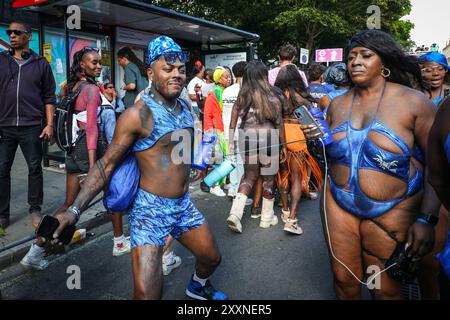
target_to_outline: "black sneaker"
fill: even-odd
[[[256,219],[260,217],[261,217],[261,207],[252,207],[251,212],[251,218]]]
[[[10,225],[10,218],[8,217],[0,217],[0,228],[5,229]]]
[[[200,187],[202,191],[208,193],[210,192],[210,188],[208,187],[204,181],[203,180],[200,184]]]

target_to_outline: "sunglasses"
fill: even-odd
[[[436,71],[441,72],[447,71],[446,70],[446,68],[442,66],[436,66],[434,67],[427,67],[422,69],[421,68],[422,72],[427,73],[432,73]]]
[[[86,48],[85,46],[82,50],[83,52],[94,51],[98,53],[100,52],[100,49],[99,48],[86,46]]]
[[[106,90],[107,89],[115,89],[115,87],[113,86],[107,86]]]
[[[178,62],[176,61],[179,60],[184,64],[189,61],[189,52],[170,52],[172,53],[167,53],[157,57],[156,59],[152,61],[152,63],[159,59],[159,58],[164,57],[165,61],[169,64],[172,65]]]
[[[23,34],[29,34],[29,32],[24,30],[12,30],[8,29],[7,31],[6,29],[6,33],[9,37],[13,33],[18,36],[21,36]]]

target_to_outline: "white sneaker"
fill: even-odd
[[[168,275],[176,268],[180,266],[182,262],[181,258],[173,253],[173,250],[166,255],[163,256],[163,275],[167,276]]]
[[[219,185],[218,185],[216,186],[215,186],[211,188],[210,189],[210,193],[219,197],[223,197],[226,196],[225,192],[223,191]]]
[[[127,237],[126,236],[125,241],[116,243],[114,243],[113,252],[113,256],[120,256],[124,254],[128,253],[131,251],[129,237]]]
[[[43,270],[47,268],[49,264],[48,260],[44,259],[45,254],[45,250],[35,244],[33,244],[28,252],[21,261],[20,263],[25,266],[30,267],[36,270]]]
[[[284,231],[286,231],[294,234],[301,235],[303,232],[302,228],[298,225],[298,220],[296,219],[292,219],[288,218],[286,221],[284,228]]]
[[[229,190],[231,188],[231,184],[225,184],[223,187],[224,190]]]

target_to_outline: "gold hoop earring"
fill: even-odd
[[[383,66],[382,68],[381,75],[385,78],[389,77],[391,73],[390,69],[386,68]],[[385,71],[387,71],[387,74],[385,74]]]

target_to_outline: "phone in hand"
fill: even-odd
[[[299,106],[294,112],[295,117],[296,116],[299,121],[301,125],[312,125],[316,126],[316,129],[310,134],[315,134],[320,133],[321,138],[324,134],[321,128],[314,117],[311,115],[307,108],[308,107],[301,105],[303,106]]]
[[[60,235],[59,236],[59,241],[65,245],[68,245],[72,240],[74,234],[76,230],[76,226],[74,225],[70,225],[63,229]]]
[[[59,221],[55,218],[48,215],[45,215],[42,219],[36,231],[37,235],[46,239],[53,239],[53,235],[59,225]]]
[[[55,218],[51,216],[45,215],[41,221],[36,232],[38,236],[42,237],[49,240],[54,240],[53,235],[59,225],[59,221]],[[71,242],[74,232],[75,234],[76,229],[75,225],[71,225],[64,228],[59,236],[59,241],[65,245],[67,245]]]

